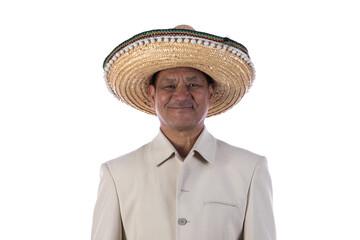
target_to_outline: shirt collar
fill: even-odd
[[[151,153],[153,157],[154,161],[157,166],[167,160],[174,155],[178,155],[176,150],[171,143],[164,134],[160,130],[158,134],[152,141],[150,145],[151,147]],[[207,130],[205,126],[202,131],[189,154],[189,156],[194,155],[196,151],[203,159],[210,163],[214,162],[215,154],[215,139]]]
[[[168,159],[173,155],[177,153],[176,149],[175,149],[171,143],[167,138],[162,132],[161,129],[158,134],[152,141],[150,145],[151,153],[152,156],[156,165],[159,165]]]
[[[203,130],[201,133],[198,138],[189,154],[194,154],[194,152],[196,152],[205,160],[210,163],[213,163],[215,159],[215,155],[216,147],[215,139],[207,130],[205,126]]]

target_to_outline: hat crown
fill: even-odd
[[[137,109],[150,114],[157,114],[151,106],[147,89],[153,75],[161,70],[178,67],[190,67],[208,74],[215,82],[213,105],[208,110],[207,117],[213,116],[224,112],[239,102],[245,93],[250,87],[255,77],[255,73],[253,65],[250,59],[246,48],[242,45],[228,38],[224,38],[214,35],[197,31],[192,27],[188,25],[179,25],[171,29],[158,29],[140,33],[118,45],[106,58],[103,65],[105,72],[105,79],[110,91],[119,99]]]
[[[175,29],[182,29],[195,31],[196,30],[192,27],[188,25],[178,25],[173,28]]]

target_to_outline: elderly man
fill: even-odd
[[[130,153],[105,163],[101,167],[101,179],[93,219],[92,240],[176,240],[240,240],[276,240],[272,203],[272,191],[271,182],[265,158],[240,148],[235,147],[214,138],[207,130],[204,124],[204,118],[222,113],[240,101],[254,79],[254,69],[245,46],[230,39],[196,31],[188,26],[182,25],[173,29],[155,30],[138,34],[116,47],[106,59],[104,65],[106,83],[115,96],[136,109],[152,114],[156,114],[160,122],[160,133],[149,143]]]

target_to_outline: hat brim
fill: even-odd
[[[247,54],[241,49],[225,43],[197,37],[181,35],[177,37],[173,35],[167,39],[166,36],[144,38],[122,47],[112,52],[112,57],[104,64],[106,80],[110,89],[118,99],[141,111],[151,114],[156,114],[150,103],[148,92],[148,87],[152,76],[157,72],[166,69],[178,67],[190,67],[201,71],[209,75],[215,81],[213,105],[208,110],[208,117],[222,113],[229,109],[239,102],[251,85],[254,78],[254,71],[253,66]]]

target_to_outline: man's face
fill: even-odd
[[[202,128],[209,108],[212,104],[213,94],[213,85],[208,83],[204,74],[196,69],[186,67],[167,69],[160,72],[157,77],[155,86],[149,85],[149,93],[152,106],[156,112],[162,128],[168,128],[179,131],[190,130],[197,128]]]

